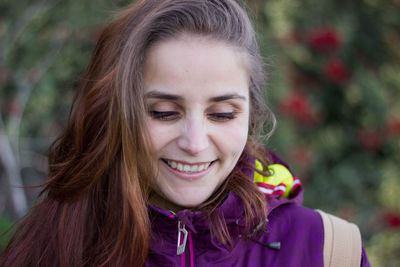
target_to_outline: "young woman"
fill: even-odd
[[[263,102],[262,91],[265,75],[257,46],[253,29],[245,12],[232,0],[141,0],[129,7],[103,31],[78,90],[67,127],[50,151],[50,177],[41,195],[42,199],[18,227],[0,262],[2,266],[297,266],[323,266],[323,251],[324,229],[321,218],[317,212],[301,206],[302,189],[298,180],[278,158],[254,140],[266,121],[274,124],[274,117]],[[360,266],[370,266],[363,250]]]

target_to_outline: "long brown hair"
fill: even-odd
[[[234,0],[141,0],[123,10],[117,18],[104,29],[93,52],[89,64],[76,93],[67,127],[61,136],[51,146],[49,156],[49,178],[41,194],[41,200],[19,226],[0,260],[0,266],[143,266],[149,249],[150,225],[147,208],[152,173],[150,144],[143,120],[146,110],[143,94],[142,68],[145,55],[151,45],[184,33],[195,34],[222,41],[241,49],[247,54],[250,62],[250,79],[249,86],[251,109],[249,141],[244,154],[260,154],[259,144],[252,139],[267,119],[274,122],[274,117],[264,104],[262,92],[265,76],[263,64],[258,51],[254,30],[244,10]],[[243,200],[248,226],[253,222],[266,220],[265,199],[251,180],[236,168],[213,197],[198,208],[208,214],[211,222],[217,223],[213,234],[223,243],[229,243],[229,236],[223,219],[218,216],[217,208],[226,192],[233,192]],[[242,155],[241,162],[246,157]]]

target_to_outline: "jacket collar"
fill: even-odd
[[[152,222],[153,228],[166,230],[170,229],[174,232],[176,232],[176,227],[167,227],[172,225],[176,226],[177,222],[180,221],[182,223],[193,232],[196,233],[210,230],[207,218],[201,211],[193,211],[188,209],[182,210],[175,214],[170,211],[161,208],[155,205],[150,203],[149,206],[149,210],[150,218]],[[244,215],[244,208],[241,199],[233,193],[229,193],[228,197],[226,199],[221,206],[217,208],[218,212],[224,217],[227,224],[235,223],[237,224]]]

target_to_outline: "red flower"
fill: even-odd
[[[383,214],[383,220],[386,225],[391,228],[399,228],[400,226],[400,214],[395,212],[386,212],[384,213]]]
[[[344,62],[340,59],[335,59],[327,62],[324,66],[323,71],[326,77],[331,81],[337,84],[342,85],[344,84],[348,81],[350,77],[350,73],[347,67]]]
[[[400,135],[400,119],[396,119],[389,121],[386,125],[386,130],[387,136],[392,137],[396,137]]]
[[[342,44],[339,34],[336,29],[332,28],[321,28],[313,30],[309,33],[307,37],[307,41],[309,45],[314,51],[319,52],[329,52],[338,50],[341,48]]]
[[[358,134],[358,138],[360,143],[365,149],[369,151],[374,152],[380,149],[382,146],[384,142],[384,137],[380,131],[375,129],[361,129]]]
[[[306,97],[303,93],[292,91],[280,104],[280,109],[283,113],[293,117],[294,119],[303,124],[310,126],[312,126],[319,122],[319,117],[312,104]]]

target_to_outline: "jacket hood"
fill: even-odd
[[[290,198],[284,198],[277,196],[273,196],[267,197],[267,203],[268,213],[269,213],[276,208],[280,206],[288,204],[293,203],[300,205],[303,203],[303,196],[304,190],[300,183],[300,186],[295,190],[293,192],[289,197]],[[273,152],[272,151],[268,151],[269,158],[269,162],[272,164],[279,164],[285,166],[289,171],[294,178],[297,179],[290,167],[283,161]],[[253,176],[254,178],[254,173]]]

